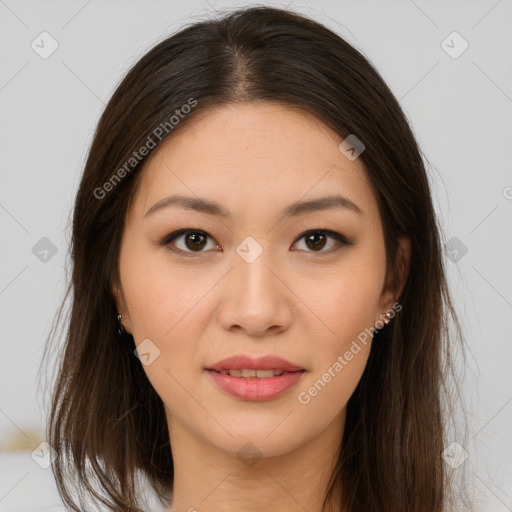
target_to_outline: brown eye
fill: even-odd
[[[188,248],[194,251],[197,250],[201,250],[206,244],[206,237],[200,233],[192,232],[185,235],[185,243]]]
[[[186,253],[186,254],[208,252],[204,250],[210,241],[210,246],[208,249],[212,248],[215,249],[220,247],[212,241],[212,237],[203,231],[187,229],[189,230],[180,230],[172,233],[163,239],[160,245],[167,247],[173,252]]]
[[[354,243],[341,234],[330,230],[313,230],[302,234],[295,243],[304,240],[305,250],[307,252],[315,252],[320,254],[333,252],[343,246],[353,245]]]
[[[305,237],[306,244],[310,249],[315,250],[321,250],[326,244],[327,238],[324,233],[320,232],[315,232],[310,234]]]

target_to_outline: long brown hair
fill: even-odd
[[[402,236],[411,238],[412,253],[409,276],[399,300],[403,310],[378,334],[359,384],[348,402],[346,424],[337,463],[325,496],[324,506],[345,507],[351,512],[446,512],[450,495],[450,476],[442,456],[446,446],[445,425],[452,410],[448,383],[454,371],[451,343],[463,340],[446,283],[440,231],[431,197],[427,172],[422,155],[401,107],[375,68],[353,46],[324,26],[301,15],[277,8],[253,7],[230,12],[221,17],[191,24],[154,47],[135,64],[119,85],[101,116],[87,159],[75,203],[71,246],[72,278],[55,321],[60,322],[66,301],[70,299],[70,316],[58,362],[48,418],[47,441],[59,453],[52,466],[60,494],[67,505],[76,511],[85,510],[85,499],[93,497],[115,511],[141,511],[136,476],[144,477],[164,505],[173,484],[173,463],[163,403],[151,385],[134,353],[135,344],[120,337],[111,286],[119,281],[118,258],[126,213],[146,156],[208,106],[260,100],[278,101],[306,109],[344,138],[353,133],[366,145],[361,157],[377,196],[384,231],[389,275],[396,280],[400,265],[397,240]],[[48,358],[56,329],[52,329],[44,355]],[[344,503],[330,503],[340,493]],[[154,141],[148,153],[137,150],[148,146]],[[450,340],[449,324],[456,327]]]

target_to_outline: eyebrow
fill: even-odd
[[[144,219],[164,209],[174,206],[182,208],[225,218],[231,218],[231,214],[220,203],[202,198],[179,195],[175,195],[164,198],[156,203],[144,214]],[[344,208],[354,212],[360,215],[364,215],[362,209],[355,203],[344,196],[336,195],[305,201],[292,203],[283,210],[283,218],[336,208]]]

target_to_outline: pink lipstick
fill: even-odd
[[[274,356],[252,357],[244,355],[236,355],[223,360],[206,369],[213,380],[222,390],[239,399],[253,401],[263,401],[275,399],[297,384],[306,370],[281,358]]]

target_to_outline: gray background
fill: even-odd
[[[381,73],[403,106],[428,161],[436,206],[448,246],[459,250],[456,260],[446,252],[450,282],[468,343],[467,376],[462,387],[468,404],[471,433],[464,448],[470,455],[464,466],[474,478],[478,511],[512,511],[512,321],[512,229],[512,176],[510,158],[512,127],[512,0],[451,1],[322,1],[316,2],[260,3],[291,7],[328,25],[364,53]],[[186,23],[202,19],[217,10],[250,4],[246,2],[188,1],[30,1],[0,0],[0,133],[1,155],[0,222],[2,238],[0,277],[1,348],[0,379],[0,511],[58,510],[49,506],[59,503],[49,471],[32,461],[31,453],[42,441],[46,399],[38,389],[36,378],[45,339],[64,290],[67,245],[71,234],[67,229],[74,196],[94,129],[104,105],[127,70],[147,49]],[[46,30],[58,44],[57,50],[45,60],[30,46],[34,40],[40,52],[50,49],[50,39],[38,35]],[[465,40],[470,46],[459,56]],[[457,30],[463,40],[449,34]]]

